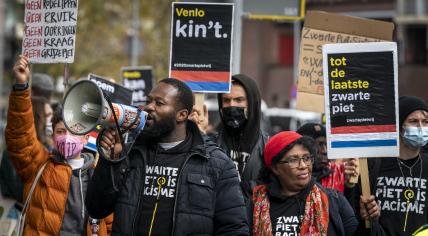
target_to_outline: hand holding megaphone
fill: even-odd
[[[106,152],[103,154],[111,160],[116,160],[120,159],[120,155],[123,149],[118,132],[115,129],[111,128],[104,131],[103,132],[101,138],[100,136],[99,145],[106,150],[110,150],[110,152]]]
[[[63,104],[63,111],[64,123],[67,129],[72,133],[76,135],[83,135],[88,133],[93,130],[103,128],[118,127],[124,131],[134,128],[135,129],[143,129],[147,118],[147,113],[135,107],[130,106],[117,103],[111,103],[105,98],[103,92],[93,81],[87,80],[82,80],[75,83],[68,91],[65,96]]]
[[[97,139],[97,147],[100,154],[110,160],[115,161],[124,147],[122,133],[131,130],[139,132],[144,128],[147,116],[147,113],[138,108],[108,101],[97,84],[89,80],[82,80],[75,83],[66,93],[63,104],[63,115],[65,128],[75,135],[83,135],[88,133],[95,129],[102,130]],[[108,151],[113,152],[108,155]],[[120,143],[120,149],[118,145]]]
[[[100,141],[99,139],[98,145],[102,147],[103,149],[103,155],[110,160],[115,161],[120,160],[120,156],[122,152],[123,149],[119,134],[116,129],[112,128],[108,128],[110,129],[103,130],[99,137]],[[131,129],[135,129],[140,122],[139,120]]]

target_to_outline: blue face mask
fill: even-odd
[[[428,127],[406,127],[408,128],[404,128],[403,140],[410,146],[414,148],[419,148],[425,146],[428,142]]]

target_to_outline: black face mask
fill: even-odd
[[[238,130],[242,129],[245,125],[247,120],[245,113],[245,108],[243,107],[237,107],[231,106],[233,107],[225,107],[221,109],[222,113],[222,120],[224,125],[228,128],[234,130]]]

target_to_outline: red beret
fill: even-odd
[[[265,146],[264,153],[264,160],[266,167],[270,168],[272,163],[272,159],[277,155],[285,148],[290,144],[302,137],[303,136],[299,134],[294,131],[284,131],[275,135],[270,138]]]

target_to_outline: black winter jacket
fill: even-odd
[[[261,132],[258,139],[256,144],[253,148],[250,155],[245,168],[241,176],[241,181],[246,182],[258,179],[260,172],[264,165],[263,154],[264,156],[264,147],[267,142],[269,137],[265,132]],[[226,144],[221,131],[218,135],[213,138],[219,147],[223,149],[228,155],[230,155],[230,151]]]
[[[179,173],[173,217],[172,235],[249,235],[244,201],[239,183],[238,174],[233,163],[227,155],[213,143],[204,141],[194,122],[187,122],[187,131],[192,133],[195,145],[191,149]],[[112,163],[101,157],[88,188],[86,203],[89,214],[94,218],[102,218],[114,212],[113,235],[127,236],[136,234],[137,227],[137,210],[141,201],[141,197],[144,187],[146,155],[146,146],[137,140],[130,152],[127,159],[117,164]]]

